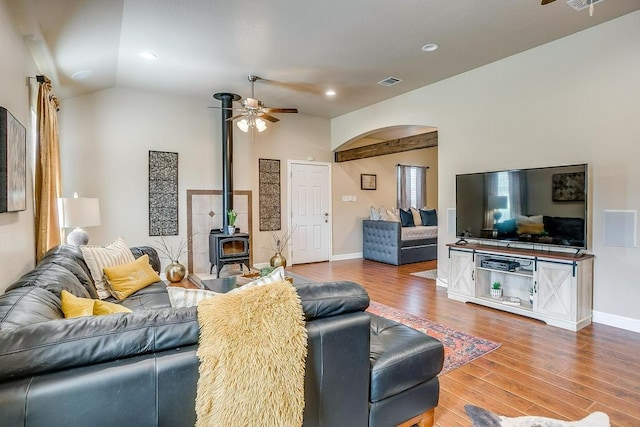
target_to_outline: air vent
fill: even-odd
[[[567,0],[567,4],[573,8],[578,11],[584,10],[584,9],[590,7],[588,6],[594,5],[603,1],[604,0]]]
[[[402,79],[397,78],[393,77],[389,77],[377,83],[383,86],[391,86],[396,84],[402,82]]]

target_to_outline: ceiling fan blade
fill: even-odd
[[[271,113],[298,113],[298,112],[297,108],[273,108],[265,107],[265,111]]]
[[[279,119],[266,113],[264,113],[259,116],[259,117],[263,119],[265,119],[273,123],[278,122],[279,120]]]
[[[231,117],[226,120],[227,121],[232,121],[242,117],[246,115],[245,113],[242,113]]]
[[[325,91],[320,85],[316,84],[307,83],[301,82],[282,82],[263,78],[259,78],[259,80],[271,85],[294,91],[312,94],[313,95],[323,95]]]
[[[541,5],[546,5],[551,3],[555,1],[556,0],[542,0]]]
[[[242,111],[242,109],[238,108],[221,107],[219,106],[207,106],[207,108],[218,109],[222,109],[233,110]]]

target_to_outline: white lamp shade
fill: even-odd
[[[60,198],[61,218],[62,227],[67,228],[100,226],[101,222],[99,204],[99,199],[95,198]]]
[[[492,196],[490,195],[488,199],[488,209],[506,209],[507,207],[508,197],[506,196]]]

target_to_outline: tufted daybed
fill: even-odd
[[[365,219],[363,223],[363,258],[375,261],[396,265],[400,265],[437,259],[437,226],[402,227],[400,222],[380,220],[371,220]]]

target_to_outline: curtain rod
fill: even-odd
[[[50,79],[44,75],[37,75],[34,77],[35,76],[30,76],[27,78],[36,80],[40,83],[51,83]]]
[[[421,166],[409,165],[397,164],[398,167],[411,167],[420,168],[429,169],[429,166]]]

